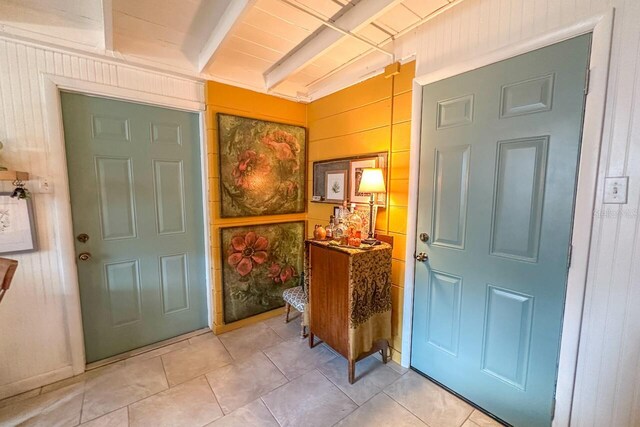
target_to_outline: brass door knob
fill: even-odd
[[[426,253],[422,252],[414,256],[417,261],[423,262],[428,260],[428,256]]]
[[[82,252],[84,253],[80,253],[78,257],[81,261],[86,261],[90,259],[91,259],[91,254],[87,252]]]

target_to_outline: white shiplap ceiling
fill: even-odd
[[[360,75],[374,71],[371,67],[380,67],[398,60],[393,51],[394,44],[412,29],[461,0],[115,0],[0,0],[0,31],[11,34],[96,52],[104,52],[131,62],[140,63],[297,99],[310,100],[327,93],[327,88],[349,68],[360,68]]]

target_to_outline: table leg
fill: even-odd
[[[382,360],[385,365],[388,361],[389,357],[389,346],[388,341],[385,340],[383,343],[383,346],[381,350],[382,354]]]
[[[310,330],[308,335],[309,343],[309,348],[313,348],[314,346],[314,335]]]
[[[348,375],[349,383],[352,384],[354,383],[355,379],[355,365],[356,361],[354,360],[349,360],[348,363],[349,364],[348,369]]]

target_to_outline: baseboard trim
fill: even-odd
[[[50,384],[73,376],[73,365],[68,365],[68,366],[28,378],[12,383],[7,384],[0,386],[0,400],[14,396],[40,387],[44,385]]]

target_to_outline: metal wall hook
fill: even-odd
[[[14,180],[12,184],[16,187],[15,188],[10,196],[11,198],[26,199],[30,198],[31,194],[28,189],[25,188],[25,182],[21,180]]]

